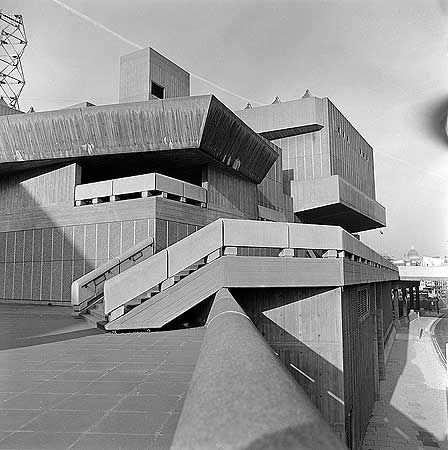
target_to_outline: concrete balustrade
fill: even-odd
[[[92,183],[77,185],[75,189],[75,202],[79,202],[87,200],[109,197],[113,195],[113,180],[104,181]]]
[[[341,228],[332,226],[320,225],[319,226],[307,224],[288,224],[289,238],[289,247],[292,248],[311,249],[316,250],[342,249]]]
[[[205,203],[207,202],[207,190],[204,188],[188,183],[184,182],[183,185],[184,190],[183,193],[183,197],[187,198],[198,202]]]
[[[113,259],[103,264],[99,267],[89,272],[72,283],[71,288],[71,303],[75,310],[81,310],[85,304],[102,294],[103,290],[103,285],[107,278],[111,277],[119,273],[118,267],[120,262],[118,258],[113,258]]]
[[[182,197],[184,193],[184,182],[167,176],[156,174],[155,181],[156,183],[155,190]]]
[[[92,300],[104,294],[104,283],[109,279],[123,272],[138,263],[152,256],[154,241],[152,237],[142,241],[117,257],[112,259],[86,274],[73,282],[71,286],[71,303],[75,310],[79,311],[85,307]]]
[[[151,257],[132,267],[122,274],[116,276],[105,282],[104,289],[104,299],[105,313],[107,314],[143,294],[153,287],[165,281],[168,277],[168,254],[167,250],[162,250]]]
[[[223,219],[224,229],[224,240],[223,244],[226,248],[228,246],[241,247],[260,247],[289,248],[288,231],[288,223],[282,222],[270,222]]]
[[[156,173],[149,173],[151,174],[137,175],[139,176],[126,177],[113,180],[113,195],[117,196],[122,195],[146,191],[152,191],[156,190]]]
[[[299,449],[326,449],[341,450],[346,448],[333,432],[301,387],[293,378],[227,289],[221,289],[216,295],[208,319],[204,340],[176,430],[171,450],[206,450],[214,448],[231,449]]]
[[[156,173],[146,174],[86,184],[77,185],[75,189],[75,203],[78,207],[83,202],[90,200],[95,203],[99,199],[106,199],[115,200],[124,195],[141,193],[146,196],[148,192],[159,192],[177,197],[182,200],[189,200],[203,204],[207,202],[207,192],[205,188],[170,177]]]
[[[215,251],[223,246],[223,220],[220,219],[215,221],[203,228],[190,235],[167,248],[168,254],[168,277],[174,276],[174,275]]]
[[[375,264],[397,271],[394,266],[361,242],[339,227],[333,226],[286,223],[231,219],[219,219],[181,240],[143,262],[134,266],[121,275],[104,282],[105,312],[109,313],[144,294],[156,285],[161,285],[162,290],[167,289],[175,283],[174,276],[201,260],[210,261],[222,255],[236,255],[239,247],[281,248],[280,256],[294,256],[293,249],[313,250],[318,249],[326,250],[325,257],[334,258],[344,258],[346,251],[354,256],[355,261]],[[215,255],[210,259],[210,255]]]

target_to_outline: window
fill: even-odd
[[[164,90],[165,88],[152,81],[151,82],[151,94],[160,99],[163,99],[164,97]]]
[[[357,303],[358,317],[359,321],[361,321],[368,317],[370,310],[370,305],[368,291],[365,287],[364,289],[359,289],[357,292]]]

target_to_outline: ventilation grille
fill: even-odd
[[[357,293],[357,304],[358,316],[359,320],[363,320],[364,319],[368,316],[370,311],[370,307],[368,291],[367,289],[360,289]]]

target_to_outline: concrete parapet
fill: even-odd
[[[216,296],[207,321],[207,328],[202,348],[178,424],[172,446],[173,450],[222,448],[231,449],[253,448],[298,449],[346,449],[338,439],[299,385],[294,380],[227,289],[221,289]]]

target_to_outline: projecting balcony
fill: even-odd
[[[357,232],[384,227],[386,223],[386,214],[383,206],[344,180],[338,174],[331,177],[300,181],[291,181],[292,196],[294,200],[294,212],[303,222],[327,225],[338,225],[351,232]]]
[[[207,190],[199,186],[156,173],[147,174],[108,180],[92,183],[77,185],[75,189],[75,205],[80,206],[99,203],[155,196],[159,196],[179,201],[183,203],[189,203],[206,207],[207,195]]]

